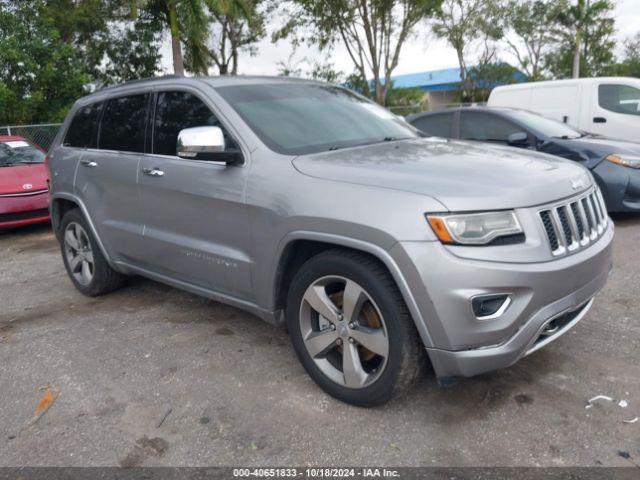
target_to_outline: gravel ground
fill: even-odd
[[[640,423],[626,424],[622,421],[640,414],[640,216],[616,217],[615,266],[609,282],[586,318],[564,337],[512,367],[441,388],[429,374],[409,396],[377,409],[360,409],[333,400],[316,387],[298,363],[285,332],[241,311],[137,277],[119,292],[93,299],[80,296],[67,278],[54,237],[46,225],[0,234],[0,466],[41,465],[74,466],[153,465],[179,466],[232,465],[553,466],[640,465]],[[628,408],[598,405],[585,410],[586,401],[597,393],[628,400]],[[59,396],[37,421],[34,413],[47,385]]]

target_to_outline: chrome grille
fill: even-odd
[[[596,239],[605,231],[608,219],[604,202],[600,192],[597,188],[566,202],[547,207],[538,212],[543,225],[549,245],[554,256],[559,256],[583,248]]]

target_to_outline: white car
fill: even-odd
[[[601,77],[569,80],[559,80],[527,83],[497,87],[491,93],[487,105],[495,107],[509,107],[529,110],[560,121],[587,132],[636,142],[640,141],[640,79],[623,77]]]

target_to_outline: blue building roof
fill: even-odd
[[[394,88],[418,88],[427,91],[442,91],[455,90],[461,81],[460,68],[450,68],[446,69],[399,75],[391,77]]]
[[[456,68],[452,68],[392,76],[391,79],[394,88],[409,88],[420,89],[426,91],[452,91],[457,89],[461,81],[460,70],[457,66]],[[514,78],[517,82],[521,82],[525,80],[525,76],[521,71],[514,72]]]

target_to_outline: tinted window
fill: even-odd
[[[223,128],[213,113],[198,97],[186,92],[163,92],[158,95],[154,124],[154,130],[153,153],[167,155],[176,155],[177,138],[180,131],[187,128],[202,126],[216,126]],[[224,130],[227,151],[238,147],[233,140]]]
[[[430,115],[417,118],[411,121],[414,126],[423,132],[429,135],[434,136],[449,138],[452,136],[452,126],[454,117],[454,113],[442,114]]]
[[[468,112],[461,112],[460,127],[460,138],[469,140],[503,142],[507,141],[509,135],[523,131],[521,128],[497,116],[484,113]]]
[[[100,149],[135,152],[144,152],[145,125],[148,94],[144,94],[112,99],[107,102],[100,126],[99,143]]]
[[[75,114],[70,125],[65,137],[64,145],[82,148],[97,148],[97,136],[99,116],[102,107],[102,103],[96,103],[80,108]]]
[[[343,88],[319,84],[274,83],[264,84],[220,87],[216,89],[265,144],[274,151],[289,155],[307,154],[353,146],[371,144],[396,139],[419,138],[419,133],[407,123],[382,107]]]
[[[630,86],[609,84],[611,85],[599,85],[599,106],[607,110],[619,113],[636,115],[640,115],[640,90]]]
[[[544,136],[558,138],[578,138],[584,135],[575,129],[566,124],[542,116],[531,112],[520,110],[511,110],[506,114],[511,118],[518,121],[522,124]]]

